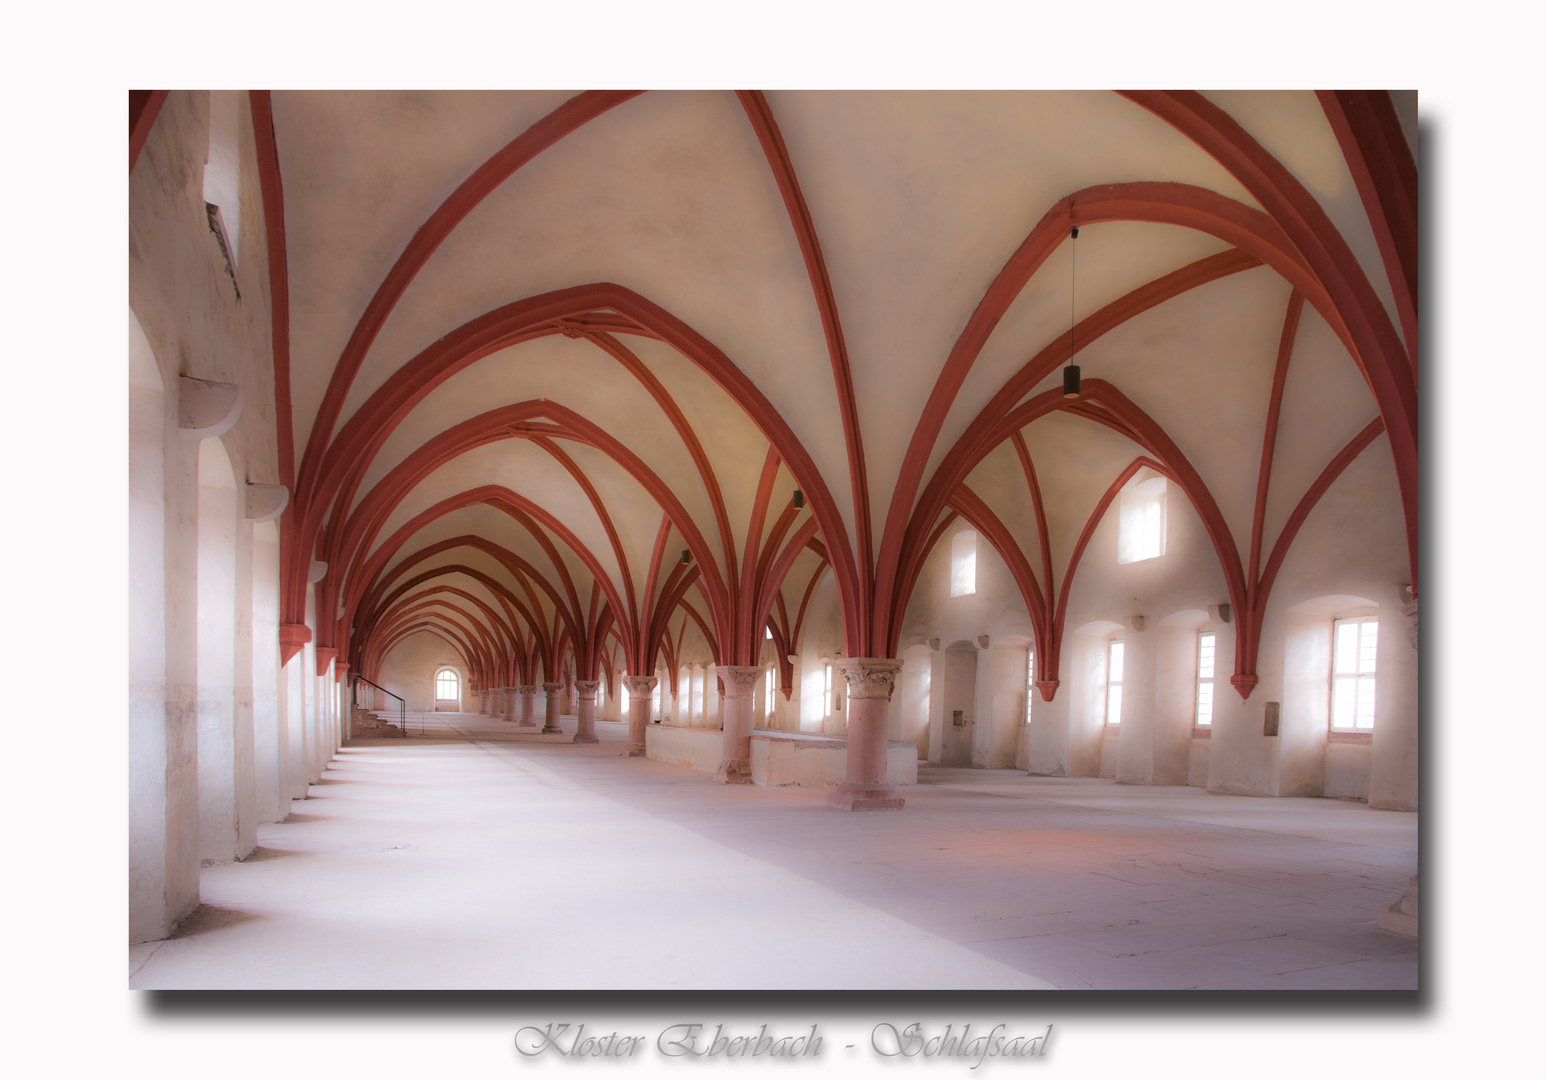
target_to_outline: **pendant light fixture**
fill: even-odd
[[[1080,398],[1081,388],[1081,379],[1080,368],[1073,363],[1074,351],[1075,306],[1075,242],[1078,236],[1078,227],[1074,225],[1071,229],[1071,309],[1070,332],[1070,361],[1063,371],[1063,397],[1070,400]]]

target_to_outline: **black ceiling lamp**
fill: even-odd
[[[793,508],[797,510],[802,509],[805,504],[804,496],[801,490],[795,489],[793,493],[792,502]]]
[[[681,561],[682,565],[688,565],[692,562],[692,558],[689,549],[682,549]]]
[[[1081,378],[1080,367],[1073,363],[1074,351],[1075,306],[1074,294],[1075,286],[1075,241],[1078,236],[1078,227],[1074,225],[1071,229],[1071,303],[1070,338],[1069,342],[1070,352],[1070,361],[1063,371],[1063,398],[1072,400],[1079,398],[1081,393]]]

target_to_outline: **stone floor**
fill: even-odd
[[[1012,771],[924,767],[902,813],[845,814],[826,808],[820,790],[715,786],[706,773],[624,755],[626,726],[598,721],[599,745],[572,745],[569,734],[544,736],[489,718],[456,713],[427,719],[428,735],[349,744],[286,822],[259,827],[259,849],[244,862],[204,869],[201,907],[170,940],[130,948],[133,988],[353,988],[1416,989],[1418,944],[1376,926],[1377,909],[1400,895],[1417,866],[1417,816],[1331,800],[1218,797],[1193,788],[1124,787],[1107,780],[1029,777]]]

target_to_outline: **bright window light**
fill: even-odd
[[[1374,617],[1336,620],[1334,626],[1331,724],[1332,730],[1369,732],[1373,730],[1376,694],[1376,667],[1378,636],[1378,620]]]
[[[1109,657],[1107,697],[1106,724],[1113,727],[1120,725],[1121,715],[1124,650],[1124,643],[1119,640],[1112,640],[1109,645]]]
[[[951,543],[951,563],[950,596],[955,597],[975,593],[975,574],[977,535],[974,531],[966,530],[953,535]]]
[[[771,719],[774,713],[775,673],[774,668],[768,668],[765,677],[765,692],[764,713],[765,717]]]
[[[824,719],[832,716],[833,698],[833,665],[829,663],[824,663]]]
[[[1165,554],[1167,480],[1160,475],[1140,480],[1146,473],[1141,471],[1120,493],[1118,559],[1120,565],[1158,557]]]
[[[1211,727],[1214,695],[1215,659],[1216,637],[1215,632],[1202,632],[1198,635],[1197,654],[1197,681],[1195,701],[1195,725],[1199,727]]]
[[[439,671],[436,676],[436,699],[443,701],[452,701],[459,700],[459,679],[457,673],[452,669],[446,668]]]
[[[1027,686],[1027,700],[1025,720],[1026,725],[1031,723],[1032,704],[1035,687],[1035,664],[1034,649],[1028,649],[1026,676]]]

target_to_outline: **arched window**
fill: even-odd
[[[437,701],[460,701],[460,682],[458,674],[453,668],[440,668],[435,676],[436,696]]]
[[[951,562],[950,597],[956,597],[975,593],[976,547],[977,535],[973,530],[965,530],[954,534],[951,543]]]
[[[769,667],[765,675],[765,689],[764,714],[765,718],[771,721],[774,715],[775,697],[775,668]]]

